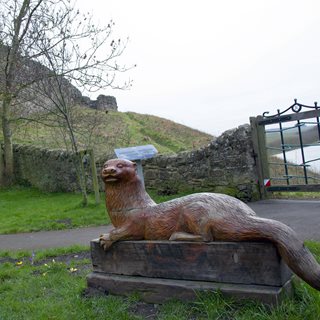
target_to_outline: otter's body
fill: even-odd
[[[291,228],[277,221],[257,217],[252,209],[239,200],[226,195],[213,193],[199,193],[183,197],[159,204],[155,203],[146,192],[136,173],[135,164],[127,160],[116,159],[107,161],[102,172],[102,177],[105,183],[106,197],[106,204],[111,221],[115,227],[110,233],[100,237],[101,245],[106,249],[111,246],[113,242],[120,240],[178,240],[201,241],[270,241],[274,243],[280,254],[291,269],[299,276],[315,288],[320,290],[320,267],[312,255],[299,239]]]

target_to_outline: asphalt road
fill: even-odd
[[[258,216],[265,218],[278,220],[286,224],[296,231],[300,240],[315,240],[320,241],[320,201],[298,200],[265,200],[252,203],[248,205],[256,212]],[[41,232],[13,234],[7,235],[0,235],[0,250],[35,250],[70,246],[75,244],[84,245],[89,245],[90,240],[98,238],[100,234],[107,232],[112,226],[107,226],[93,227],[77,229]]]
[[[266,200],[250,203],[249,205],[260,217],[277,220],[284,223],[289,226],[294,230],[295,230],[298,236],[302,240],[313,240],[320,241],[320,201],[308,200]]]

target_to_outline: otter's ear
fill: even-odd
[[[136,170],[137,170],[137,166],[136,162],[132,162],[133,166],[135,169]]]

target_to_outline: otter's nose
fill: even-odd
[[[104,168],[102,172],[105,174],[112,174],[116,173],[116,172],[115,168],[110,167],[108,168]]]

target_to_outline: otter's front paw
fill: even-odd
[[[105,235],[101,235],[99,239],[100,246],[103,247],[103,248],[105,251],[109,249],[111,246],[113,242],[114,241],[110,240],[110,235],[108,234],[103,234]]]

